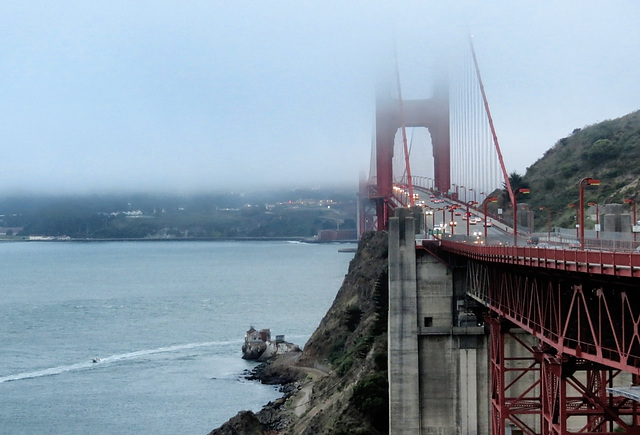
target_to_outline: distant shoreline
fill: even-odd
[[[348,244],[357,243],[357,240],[330,240],[324,241],[300,237],[192,237],[188,238],[87,238],[47,239],[30,239],[26,238],[0,239],[0,242],[49,242],[104,242],[150,242],[173,241],[177,242],[190,241],[206,241],[208,242],[219,241],[287,241],[314,244]]]

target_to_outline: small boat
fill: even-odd
[[[101,359],[96,357],[97,358],[93,358],[92,361],[93,363],[97,363],[101,361]]]
[[[355,247],[348,247],[346,248],[340,248],[339,247],[338,252],[343,253],[353,253],[357,252],[357,248]]]

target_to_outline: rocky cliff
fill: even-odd
[[[388,302],[387,251],[387,233],[371,233],[364,235],[335,300],[301,353],[281,354],[253,375],[264,382],[283,384],[283,398],[267,405],[258,413],[243,411],[219,428],[212,431],[209,435],[254,434],[382,434],[388,432],[387,339],[386,335]]]

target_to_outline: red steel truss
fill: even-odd
[[[620,256],[616,264],[590,263],[588,253],[602,259],[604,253],[509,247],[496,248],[471,246],[442,241],[442,249],[469,257],[469,272],[468,293],[498,315],[508,319],[560,353],[573,356],[638,375],[640,371],[640,281],[635,277],[640,266],[640,254],[625,254],[627,262],[623,265]],[[572,272],[582,268],[593,271],[589,273]]]
[[[508,425],[526,435],[603,434],[625,433],[640,435],[639,402],[607,392],[606,387],[636,385],[640,372],[640,255],[608,252],[540,249],[528,247],[482,247],[444,241],[430,241],[423,246],[447,262],[465,265],[467,270],[467,293],[488,308],[487,322],[490,331],[491,359],[492,421],[494,435],[505,435]],[[510,344],[518,343],[523,350],[515,357],[505,354],[505,337],[510,337]],[[516,327],[529,334],[527,342],[511,332]]]
[[[525,435],[606,434],[640,434],[640,423],[638,416],[637,402],[624,397],[616,397],[607,393],[606,387],[625,372],[616,370],[575,357],[559,354],[553,349],[541,343],[534,347],[517,334],[512,333],[513,323],[499,316],[491,315],[487,319],[490,331],[491,381],[491,410],[492,434],[505,435],[507,427],[517,428]],[[516,356],[507,357],[504,348],[507,335],[520,349]]]

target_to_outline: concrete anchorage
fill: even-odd
[[[417,250],[415,241],[416,225],[412,214],[407,209],[395,209],[395,216],[389,220],[389,328],[388,333],[390,416],[390,435],[408,434],[458,434],[465,435],[490,433],[490,398],[488,340],[484,328],[468,310],[465,286],[465,271],[450,267],[423,250]]]

